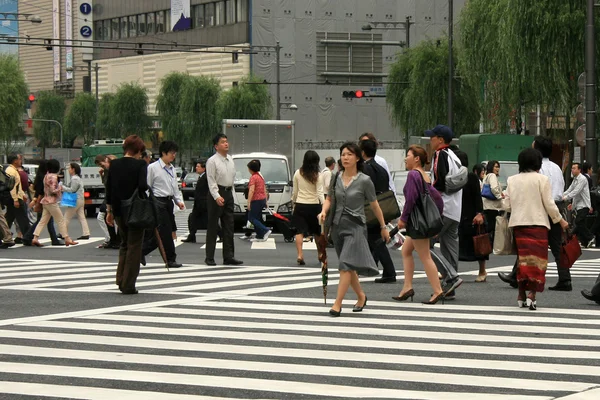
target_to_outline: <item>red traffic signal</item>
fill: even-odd
[[[34,94],[32,93],[30,94],[29,95],[28,100],[31,102],[35,101],[35,99],[36,99]]]
[[[343,94],[343,98],[351,99],[358,98],[362,98],[368,96],[368,91],[359,90],[355,90],[353,91],[343,91],[342,96]]]
[[[355,97],[358,98],[362,98],[364,94],[363,95],[363,91],[359,90],[358,89],[355,93]]]

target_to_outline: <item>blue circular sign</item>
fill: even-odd
[[[91,13],[92,11],[92,6],[88,3],[82,3],[79,8],[81,13],[85,15],[87,15]]]
[[[91,36],[92,34],[92,28],[88,26],[82,26],[80,30],[80,32],[81,36],[87,38]]]

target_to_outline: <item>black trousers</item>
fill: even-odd
[[[121,238],[121,242],[119,250],[119,260],[116,275],[116,283],[121,291],[125,292],[135,290],[135,285],[140,269],[140,263],[142,252],[142,245],[144,237],[144,230],[134,229],[130,229],[119,215],[116,220]]]
[[[206,210],[202,210],[194,204],[194,208],[188,217],[188,228],[190,236],[194,236],[198,230],[203,229],[207,229],[208,225],[208,214]]]
[[[30,227],[29,220],[27,214],[27,209],[24,201],[21,198],[19,201],[20,207],[16,208],[12,202],[9,202],[6,207],[7,208],[6,215],[5,215],[9,229],[12,227],[13,221],[17,223],[21,232],[25,235],[28,231]]]
[[[381,231],[378,226],[374,228],[368,228],[368,234],[367,236],[369,248],[376,264],[380,262],[383,268],[382,278],[395,278],[396,276],[395,266],[394,265],[388,249],[385,243],[381,238]]]
[[[575,220],[575,227],[572,233],[576,234],[583,246],[586,246],[592,239],[594,237],[586,225],[586,218],[589,213],[589,208],[585,207],[577,210]]]
[[[167,198],[156,198],[157,211],[158,215],[158,232],[164,248],[168,262],[176,262],[176,253],[172,235],[173,229],[172,220],[173,222],[173,209],[174,205],[172,200]],[[158,248],[158,243],[154,234],[147,235],[144,239],[143,248],[143,255],[146,255]]]
[[[234,202],[232,189],[227,190],[219,186],[219,194],[224,198],[225,202],[224,206],[219,206],[211,196],[208,196],[208,222],[205,254],[207,259],[214,259],[216,244],[220,221],[221,225],[223,245],[223,259],[226,260],[234,258],[235,249],[234,248]]]

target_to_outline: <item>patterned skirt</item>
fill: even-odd
[[[529,227],[514,227],[514,236],[517,248],[519,269],[518,267],[517,279],[519,286],[523,287],[527,290],[538,292],[543,292],[546,280],[545,275],[548,262],[548,228],[539,226]]]

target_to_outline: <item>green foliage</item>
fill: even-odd
[[[145,138],[149,132],[151,120],[147,113],[148,101],[147,90],[137,83],[124,83],[118,87],[116,94],[112,100],[111,115],[116,125],[118,136],[125,138],[130,135],[137,135]]]
[[[392,122],[406,132],[418,134],[438,124],[447,124],[448,66],[448,43],[447,39],[439,41],[429,40],[421,42],[418,46],[408,49],[398,56],[398,60],[390,67],[389,82],[396,82],[401,84],[388,85],[387,92],[387,100]],[[454,130],[457,135],[476,132],[479,119],[479,113],[476,98],[476,92],[469,84],[454,78]]]
[[[17,57],[5,54],[0,54],[0,145],[4,155],[13,151],[13,142],[19,137],[22,132],[19,125],[22,121],[22,117],[24,112],[27,99],[28,91],[23,72],[20,68]]]
[[[220,99],[220,110],[222,119],[270,119],[272,108],[271,96],[267,85],[253,84],[251,83],[260,83],[264,80],[250,74],[242,80],[239,85],[233,87],[227,91],[223,92]]]
[[[53,91],[43,91],[38,93],[36,101],[36,110],[34,115],[34,119],[41,119],[57,121],[62,125],[64,121],[66,107],[65,98]],[[56,142],[60,142],[60,136],[61,130],[58,124],[53,122],[39,121],[34,121],[34,135],[38,142],[38,146],[42,147],[45,157],[45,149],[52,146]],[[64,136],[63,138],[63,146],[64,144]]]
[[[92,94],[83,92],[77,94],[67,113],[65,120],[65,143],[68,144],[68,147],[72,147],[74,140],[79,136],[83,137],[85,144],[87,145],[91,144],[94,138],[95,129],[94,127],[96,116],[96,103],[95,98]]]
[[[99,109],[97,119],[98,130],[100,138],[113,138],[119,135],[118,131],[119,127],[116,119],[113,114],[115,93],[105,93],[101,95],[99,102]]]
[[[156,109],[161,118],[163,134],[165,139],[172,140],[176,142],[181,143],[186,141],[186,133],[185,126],[186,122],[190,117],[182,114],[180,109],[182,89],[193,79],[187,73],[173,72],[168,74],[162,79],[159,93],[157,97]]]
[[[221,91],[220,82],[216,79],[211,77],[201,76],[189,77],[189,80],[183,88],[181,92],[180,103],[180,117],[184,125],[184,138],[178,143],[180,148],[199,148],[203,149],[214,135],[220,131],[220,125],[218,109],[218,102]]]
[[[460,65],[463,77],[474,87],[483,87],[486,95],[478,97],[486,123],[493,123],[501,130],[506,130],[508,126],[500,121],[507,121],[521,103],[531,108],[538,104],[568,113],[577,102],[576,81],[578,76],[584,69],[585,0],[540,0],[533,2],[514,0],[470,0],[462,10],[459,26]]]

